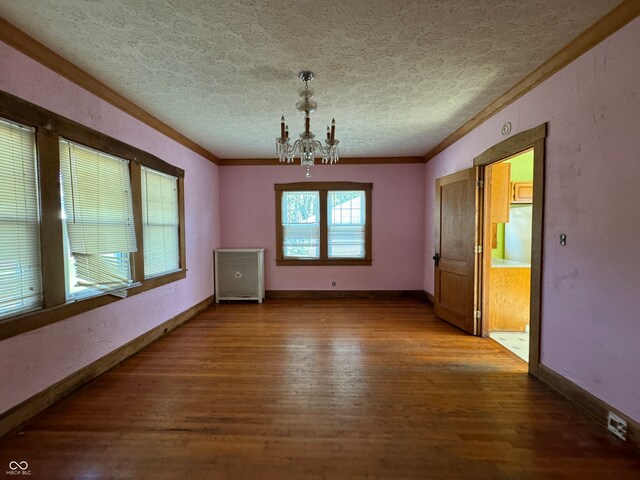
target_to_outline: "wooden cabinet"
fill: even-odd
[[[497,223],[509,223],[510,203],[510,175],[511,165],[505,162],[501,162],[489,166],[485,171],[485,218],[489,221],[485,223],[485,228],[490,228],[490,236],[484,240],[489,241],[492,249],[498,247]]]
[[[530,302],[530,281],[531,271],[530,267],[491,267],[489,271],[489,306],[488,313],[489,331],[501,331],[522,332],[526,331],[526,326],[529,322]]]
[[[492,165],[488,170],[488,183],[490,199],[490,223],[509,223],[509,194],[510,174],[511,164],[504,162]]]
[[[532,203],[533,197],[533,183],[529,182],[511,182],[511,190],[510,203],[520,204],[527,203]]]

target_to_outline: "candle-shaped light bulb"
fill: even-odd
[[[285,138],[287,139],[289,138],[289,134],[288,125],[285,125]]]
[[[281,129],[280,127],[281,133],[281,138],[285,138],[285,120],[283,115],[281,118]]]
[[[330,128],[331,127],[327,126],[327,140],[331,139],[330,138]]]
[[[333,140],[335,139],[335,119],[332,119],[330,133],[330,139]]]

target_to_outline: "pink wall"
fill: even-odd
[[[185,279],[0,342],[0,409],[1,413],[204,299],[213,294],[212,267],[212,250],[220,244],[218,175],[219,167],[105,102],[4,44],[0,42],[0,89],[72,119],[153,154],[185,170],[186,249],[188,274]]]
[[[423,164],[385,165],[338,165],[329,166],[314,166],[312,181],[348,181],[373,183],[372,200],[372,230],[373,262],[372,266],[311,267],[275,266],[275,198],[274,183],[304,182],[304,169],[298,165],[251,167],[221,167],[220,174],[222,245],[226,247],[266,247],[265,263],[266,290],[422,290],[424,230],[424,185]],[[336,287],[331,286],[332,281],[336,281]]]
[[[546,165],[542,310],[541,362],[636,420],[640,421],[640,319],[639,315],[640,257],[637,246],[640,235],[640,214],[638,210],[638,184],[640,179],[640,63],[637,51],[640,40],[640,18],[635,20],[470,133],[426,164],[426,204],[433,205],[435,178],[472,166],[472,158],[502,140],[501,127],[506,120],[512,123],[514,134],[548,121]],[[425,213],[426,224],[424,289],[433,293],[433,209],[428,207]],[[567,233],[567,246],[559,247],[559,233]]]

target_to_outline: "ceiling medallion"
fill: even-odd
[[[296,104],[296,109],[304,114],[304,130],[293,144],[290,143],[288,126],[285,122],[284,116],[281,117],[281,126],[280,137],[276,137],[276,153],[280,162],[293,163],[295,155],[299,155],[302,166],[306,167],[306,178],[311,178],[310,167],[314,165],[315,156],[322,156],[322,162],[331,164],[336,163],[339,159],[338,147],[339,141],[335,137],[335,119],[332,120],[331,125],[327,127],[325,145],[316,139],[310,128],[310,114],[316,110],[318,105],[313,98],[314,90],[309,87],[309,82],[313,80],[314,74],[310,71],[299,72],[299,77],[305,84],[299,91],[300,100]]]

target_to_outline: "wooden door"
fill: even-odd
[[[475,315],[476,307],[476,255],[475,251],[476,237],[476,172],[474,168],[436,179],[435,256],[435,286],[434,305],[436,315],[445,320],[472,334],[478,334],[478,322]]]

